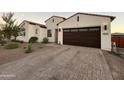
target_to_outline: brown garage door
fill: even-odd
[[[99,25],[98,27],[92,27],[78,28],[71,28],[63,29],[63,43],[69,45],[71,45],[84,46],[89,47],[100,48],[101,43],[100,40],[101,42],[100,38],[101,38],[100,35],[101,37],[100,31],[101,33]]]

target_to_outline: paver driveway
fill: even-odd
[[[1,65],[0,68],[0,79],[19,79],[23,80],[24,79],[28,80],[33,79],[40,79],[59,80],[64,80],[62,79],[71,80],[76,80],[76,79],[80,80],[85,79],[92,80],[101,79],[99,80],[106,79],[112,79],[112,76],[108,66],[105,60],[101,50],[92,48],[79,47],[73,46],[69,46],[65,45],[61,46],[54,45],[50,47],[42,49],[42,50],[35,53],[33,53],[26,57],[20,60],[15,61],[10,63]]]

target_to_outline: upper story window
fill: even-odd
[[[54,19],[52,21],[54,24]]]
[[[35,34],[38,34],[38,29],[36,29],[35,32]]]
[[[79,16],[77,16],[77,22],[79,22],[80,18],[79,20]]]
[[[47,30],[47,37],[52,37],[52,31],[51,30]]]

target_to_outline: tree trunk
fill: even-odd
[[[14,39],[15,40],[18,38],[15,36]]]

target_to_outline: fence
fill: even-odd
[[[114,36],[112,36],[112,42],[116,42],[116,46],[120,48],[124,48],[124,37]]]

